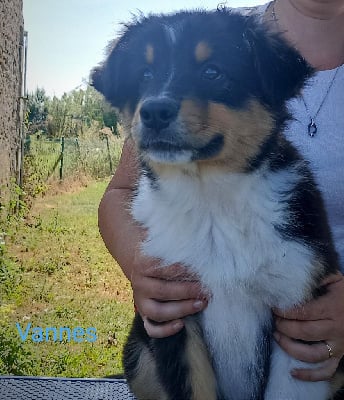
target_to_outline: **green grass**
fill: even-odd
[[[133,317],[133,308],[130,286],[119,267],[108,253],[99,235],[97,224],[97,207],[107,184],[106,180],[90,183],[82,190],[37,199],[28,217],[20,223],[15,234],[7,237],[6,244],[2,249],[2,262],[0,270],[0,374],[7,374],[82,377],[98,377],[120,373],[122,369],[121,355],[123,345]],[[94,343],[58,342],[47,342],[35,343],[30,339],[22,342],[15,326],[17,321],[24,329],[29,321],[32,327],[90,327],[96,327],[98,339]]]

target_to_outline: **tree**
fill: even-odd
[[[54,97],[51,99],[46,95],[44,89],[38,89],[33,93],[29,95],[29,132],[33,133],[40,129],[51,137],[72,136],[78,136],[83,134],[84,129],[88,128],[96,122],[100,129],[104,127],[109,127],[114,134],[116,131],[118,117],[116,112],[93,87],[87,85],[85,89],[77,89],[65,94],[60,98]]]
[[[84,93],[85,102],[84,107],[84,115],[88,117],[90,121],[94,120],[99,122],[102,127],[109,127],[114,133],[116,130],[117,123],[118,121],[118,117],[117,113],[114,109],[110,104],[106,102],[103,96],[95,90],[92,86],[88,85]]]
[[[38,88],[32,93],[28,93],[28,101],[27,105],[28,109],[28,117],[27,117],[29,133],[33,133],[39,130],[46,132],[46,122],[48,114],[48,108],[49,98],[46,94],[45,90],[42,88]]]
[[[116,134],[116,130],[118,118],[117,113],[93,87],[87,85],[86,89],[76,89],[64,94],[59,100],[56,96],[48,102],[47,131],[49,135],[53,137],[70,136],[77,136],[82,135],[84,129],[89,128],[94,122],[98,123],[100,129],[105,126],[110,128]]]
[[[48,107],[47,128],[47,132],[50,137],[57,137],[68,136],[67,131],[68,131],[67,127],[68,105],[68,95],[64,94],[59,100],[55,95],[49,103]]]

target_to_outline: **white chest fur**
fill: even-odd
[[[300,178],[294,168],[274,173],[261,171],[249,174],[210,174],[201,178],[187,175],[182,173],[170,175],[160,179],[158,188],[152,187],[146,176],[140,180],[138,193],[132,204],[132,213],[135,219],[148,229],[148,236],[142,250],[150,255],[160,258],[165,266],[178,261],[189,267],[199,275],[203,283],[214,294],[218,288],[227,289],[241,287],[248,293],[270,306],[288,307],[303,300],[308,293],[308,287],[312,280],[313,252],[299,242],[283,239],[275,227],[285,225],[289,218],[286,202],[288,195]]]
[[[138,193],[133,202],[132,211],[134,218],[148,228],[148,237],[142,248],[145,253],[161,259],[164,266],[179,262],[189,267],[198,274],[203,284],[212,294],[212,300],[203,315],[202,321],[206,339],[214,357],[222,387],[227,386],[237,400],[245,399],[245,393],[241,398],[235,388],[235,382],[240,382],[241,388],[246,385],[248,392],[254,383],[248,373],[245,381],[235,376],[255,363],[257,342],[262,326],[269,323],[271,306],[286,308],[303,301],[308,294],[312,279],[314,256],[311,250],[298,242],[284,239],[275,227],[286,223],[289,218],[286,202],[288,194],[300,178],[294,168],[273,173],[262,170],[249,174],[232,174],[214,173],[199,177],[180,172],[164,176],[159,180],[158,187],[154,188],[146,177],[141,178]],[[230,348],[232,357],[224,356]],[[219,371],[224,371],[223,378]]]

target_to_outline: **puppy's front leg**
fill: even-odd
[[[325,381],[313,382],[308,382],[297,380],[290,375],[290,371],[295,368],[314,368],[320,366],[317,364],[310,364],[296,360],[291,357],[279,347],[277,343],[273,342],[270,369],[270,373],[265,393],[264,400],[304,400],[308,399],[317,400],[328,400],[330,397],[330,383]]]
[[[133,327],[124,350],[124,362],[126,375],[130,388],[139,400],[217,400],[216,382],[213,370],[197,319],[197,317],[188,317],[185,321],[185,329],[173,336],[161,339],[150,339],[144,329],[141,317],[137,315],[134,321]]]
[[[131,330],[123,351],[123,360],[125,376],[132,392],[134,393],[138,400],[170,400],[162,385],[159,378],[157,364],[154,354],[152,344],[152,340],[147,334],[144,327],[143,321],[139,314],[137,314],[133,322]]]
[[[207,348],[205,344],[197,316],[187,317],[185,321],[186,338],[185,347],[185,354],[189,371],[188,372],[191,390],[191,400],[217,400],[217,385],[214,372]]]

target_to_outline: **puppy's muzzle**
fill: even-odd
[[[179,109],[179,105],[175,101],[168,99],[155,99],[153,100],[146,100],[142,105],[140,110],[140,114],[141,120],[143,124],[146,128],[152,129],[158,132],[163,129],[168,128],[171,123],[176,120],[178,113]]]

